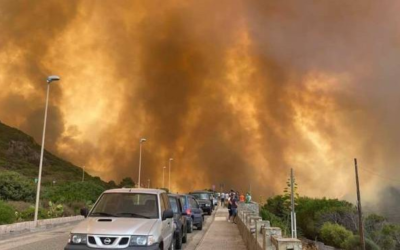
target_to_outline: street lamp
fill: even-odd
[[[83,169],[82,179],[82,182],[84,182],[85,172],[85,166],[84,165],[82,169]]]
[[[171,182],[170,184],[171,178],[171,163],[173,160],[173,158],[170,158],[169,161],[169,184],[168,189],[170,193],[171,191],[170,187],[172,186],[170,186]]]
[[[165,188],[165,172],[166,166],[164,166],[163,169],[163,182],[162,187]]]
[[[37,227],[37,223],[39,206],[40,194],[41,180],[43,161],[44,150],[45,136],[47,117],[48,103],[49,96],[50,84],[50,83],[54,81],[59,81],[61,77],[54,75],[52,75],[47,77],[47,87],[46,102],[45,109],[44,122],[42,139],[41,150],[40,160],[38,177],[37,188],[34,219],[34,226]]]
[[[143,138],[140,141],[140,148],[139,163],[139,171],[138,182],[138,186],[140,189],[141,173],[141,162],[142,148],[142,144],[147,141],[145,140],[147,139]]]

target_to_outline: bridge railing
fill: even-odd
[[[282,235],[282,230],[278,227],[271,227],[270,221],[263,221],[259,214],[259,207],[258,203],[253,202],[249,203],[244,203],[240,202],[238,206],[238,217],[237,222],[239,230],[246,245],[247,249],[262,250],[302,250],[302,245],[300,240],[293,238],[284,238]]]

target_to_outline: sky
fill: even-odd
[[[172,157],[171,184],[173,191],[186,192],[190,190],[224,186],[225,190],[253,191],[253,198],[257,200],[283,192],[291,167],[295,174],[301,196],[341,198],[355,202],[354,158],[358,158],[363,200],[373,203],[384,197],[398,205],[400,179],[399,158],[400,132],[399,128],[400,92],[400,28],[399,1],[294,1],[233,0],[173,1],[49,0],[0,0],[0,120],[31,135],[39,142],[42,134],[47,75],[58,74],[62,80],[51,84],[49,114],[46,135],[46,149],[86,169],[90,174],[118,182],[124,177],[138,178],[139,140],[144,137],[142,160],[142,182],[151,179],[152,186],[161,187],[163,166],[168,166],[168,159]]]

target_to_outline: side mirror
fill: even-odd
[[[80,214],[86,218],[88,216],[89,212],[90,211],[86,208],[81,208],[80,213]]]
[[[163,212],[162,220],[164,220],[169,219],[174,217],[173,211],[170,209],[168,209]]]

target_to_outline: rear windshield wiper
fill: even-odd
[[[122,216],[126,215],[124,216],[137,217],[142,218],[151,219],[151,217],[142,215],[141,214],[133,213],[117,213],[117,215]]]
[[[96,213],[92,213],[88,216],[98,216],[113,217],[118,217],[118,216],[113,214],[102,212],[94,212]]]

